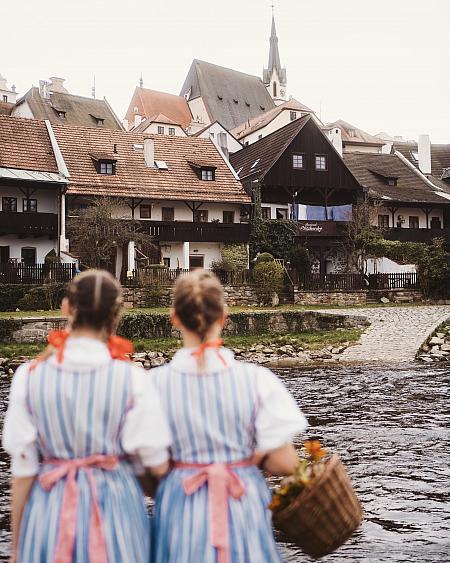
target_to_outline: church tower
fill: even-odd
[[[280,58],[278,47],[278,39],[276,31],[274,15],[272,12],[272,23],[270,41],[269,59],[268,68],[263,70],[263,81],[269,93],[277,106],[288,99],[286,90],[287,86],[286,69],[281,67]]]

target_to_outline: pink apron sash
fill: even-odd
[[[218,563],[230,563],[229,548],[228,509],[228,500],[230,496],[236,499],[241,498],[245,493],[245,486],[233,470],[236,467],[244,467],[254,465],[250,459],[242,461],[228,464],[219,463],[207,464],[194,464],[179,462],[175,462],[175,468],[188,469],[199,469],[196,473],[185,478],[183,482],[183,487],[186,495],[192,495],[206,483],[208,484],[208,514],[210,529],[210,544],[217,549],[218,557]]]
[[[67,477],[60,514],[59,529],[54,563],[72,563],[76,532],[79,492],[76,477],[79,470],[85,471],[89,483],[91,494],[91,509],[89,533],[89,563],[108,563],[107,552],[95,480],[91,468],[98,468],[107,471],[113,470],[118,466],[119,457],[111,455],[93,455],[85,458],[67,459],[57,459],[45,460],[44,463],[55,465],[55,469],[50,470],[40,475],[39,480],[44,490],[50,491],[54,485],[62,479]]]

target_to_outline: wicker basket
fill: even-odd
[[[363,516],[362,506],[353,489],[350,479],[344,466],[337,455],[333,455],[326,463],[323,473],[315,479],[312,485],[305,490],[287,507],[273,514],[273,521],[276,528],[284,533],[288,539],[296,544],[306,553],[314,558],[318,558],[330,553],[338,548],[349,538],[362,522]]]

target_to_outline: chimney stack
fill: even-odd
[[[328,132],[329,139],[337,151],[340,154],[341,158],[343,153],[342,134],[341,129],[336,127],[331,128]]]
[[[50,92],[61,93],[69,93],[67,89],[65,88],[63,84],[65,81],[65,79],[57,77],[50,77],[50,81],[49,90]]]
[[[134,118],[134,127],[138,127],[141,123],[142,121],[142,117],[138,114],[136,114]]]
[[[47,99],[49,98],[49,84],[47,81],[43,80],[39,80],[39,92],[42,97],[42,98]]]
[[[424,134],[419,136],[418,143],[418,149],[419,167],[420,171],[424,174],[431,174],[431,145],[429,135]]]
[[[145,138],[144,141],[144,155],[145,163],[147,167],[154,167],[155,165],[155,155],[154,140],[149,138]]]

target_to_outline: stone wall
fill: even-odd
[[[124,288],[123,291],[125,308],[142,308],[151,306],[170,307],[172,302],[172,287],[168,286],[156,286],[153,292],[148,288]],[[254,306],[259,305],[254,287],[250,285],[238,285],[240,286],[224,285],[225,300],[228,306]]]
[[[273,333],[277,334],[298,333],[317,330],[334,330],[340,328],[353,328],[368,325],[363,316],[357,316],[323,313],[312,311],[266,311],[262,312],[251,312],[231,313],[224,331],[224,336],[237,336]],[[0,319],[0,333],[2,342],[29,343],[45,342],[49,330],[65,328],[66,319],[59,317],[30,317],[28,318]],[[138,313],[126,315],[118,331],[124,336],[131,339],[147,339],[167,337],[179,337],[178,332],[173,329],[166,314]]]
[[[327,291],[319,292],[318,291],[312,292],[294,290],[294,303],[301,305],[308,305],[308,306],[320,304],[326,304],[342,306],[348,306],[358,304],[366,304],[367,300],[367,292],[363,291],[341,292],[325,292]]]

